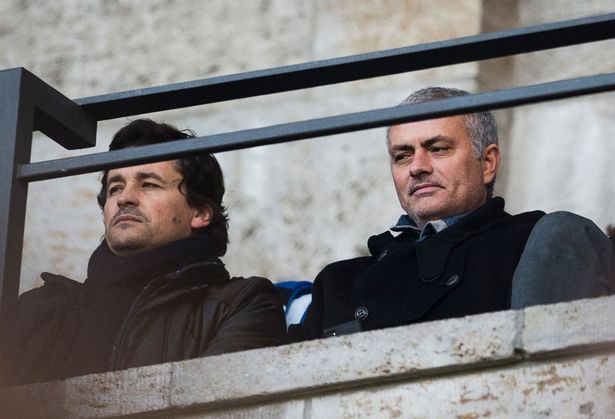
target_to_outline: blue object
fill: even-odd
[[[302,323],[305,317],[311,301],[312,282],[306,281],[283,281],[275,284],[282,292],[284,300],[284,306],[287,325],[299,323]]]

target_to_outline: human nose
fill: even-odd
[[[427,152],[421,151],[416,151],[409,165],[409,172],[412,177],[417,177],[422,175],[431,173],[432,171],[431,157]]]
[[[133,206],[137,206],[139,202],[138,193],[137,188],[133,185],[128,184],[122,189],[118,197],[117,201],[117,205],[121,207],[122,206],[132,205]]]

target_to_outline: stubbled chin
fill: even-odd
[[[134,225],[126,224],[122,224],[117,226],[117,229],[121,231],[125,231],[130,230],[136,228],[136,226]]]
[[[411,206],[412,210],[416,217],[422,219],[430,219],[438,214],[441,210],[441,204],[430,197],[425,196],[415,200],[414,201]]]

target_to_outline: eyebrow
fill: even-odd
[[[154,179],[159,181],[163,183],[170,183],[155,172],[137,172],[136,177],[139,180],[150,179]],[[121,174],[116,174],[108,178],[107,184],[110,184],[114,182],[125,182],[125,176]]]
[[[441,135],[437,135],[420,141],[420,145],[423,149],[429,147],[435,143],[441,141],[451,142],[452,138],[447,136]],[[392,147],[390,152],[399,151],[403,151],[414,150],[414,146],[407,144],[401,144]]]
[[[442,135],[438,135],[421,142],[421,146],[424,147],[428,147],[432,145],[437,142],[441,141],[449,143],[454,141],[453,138],[446,136]]]

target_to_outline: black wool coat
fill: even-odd
[[[413,231],[405,232],[395,237],[389,231],[369,238],[368,245],[371,255],[333,263],[324,268],[314,281],[313,299],[304,323],[290,327],[286,340],[290,342],[442,319],[509,309],[513,274],[533,225],[545,214],[539,210],[513,216],[504,212],[504,199],[496,197],[457,223],[417,243],[418,233]]]

